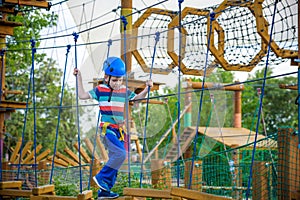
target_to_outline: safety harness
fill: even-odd
[[[119,130],[120,135],[119,136],[117,134],[117,138],[118,136],[119,138],[120,141],[124,141],[124,132],[123,127],[122,129],[119,125],[110,123],[108,122],[102,122],[101,121],[100,126],[102,129],[101,135],[102,134],[104,137],[105,135],[108,127],[109,128],[115,129]]]

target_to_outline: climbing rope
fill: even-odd
[[[257,140],[258,132],[260,121],[261,116],[262,106],[264,95],[264,91],[266,83],[267,72],[268,68],[268,63],[270,54],[271,44],[273,32],[275,17],[277,15],[275,15],[277,7],[278,0],[276,0],[274,4],[274,9],[272,17],[272,21],[270,33],[270,37],[269,39],[267,56],[266,61],[266,65],[264,69],[264,76],[263,80],[262,89],[260,97],[260,105],[259,107],[257,120],[256,127],[256,131],[253,146],[252,157],[251,161],[250,170],[248,181],[247,189],[246,194],[246,200],[248,200],[250,194],[251,180],[252,182],[253,167],[256,149]]]
[[[208,63],[209,48],[211,39],[212,31],[212,24],[215,19],[215,14],[216,13],[212,12],[210,14],[210,22],[208,38],[208,42],[207,47],[205,64],[203,77],[202,84],[202,89],[200,95],[199,105],[197,117],[196,130],[194,131],[196,131],[194,140],[193,153],[191,165],[190,175],[189,180],[189,184],[188,188],[191,189],[192,182],[193,170],[196,154],[196,142],[198,138],[198,128],[200,124],[201,118],[200,116],[202,108],[203,102],[203,98],[205,89],[204,88],[205,84],[206,74]]]
[[[79,167],[80,175],[80,193],[82,193],[82,173],[81,156],[81,145],[80,134],[79,117],[79,113],[78,90],[78,80],[76,77],[76,107],[77,125],[77,132],[78,150]],[[75,50],[75,69],[77,69],[77,41],[79,36],[75,31],[72,35],[74,36],[74,40],[75,44],[74,46]]]
[[[23,155],[22,154],[22,153],[25,137],[25,133],[27,122],[27,116],[29,108],[28,108],[30,96],[31,86],[33,76],[34,66],[33,64],[32,64],[30,72],[30,76],[28,84],[27,95],[26,106],[24,114],[24,120],[22,132],[20,152],[19,155]],[[19,158],[18,164],[17,177],[17,181],[19,178],[20,172],[21,160],[21,156]]]
[[[96,147],[96,140],[98,137],[98,132],[100,120],[101,114],[100,110],[99,108],[97,122],[96,126],[96,130],[95,137],[94,141],[92,154],[92,158],[90,166],[90,172],[88,184],[88,189],[90,189],[92,174],[92,170],[94,162],[94,158]],[[110,49],[110,48],[112,44],[112,40],[110,40],[112,39],[108,40],[108,49],[106,59],[109,57]]]
[[[35,40],[32,39],[31,41],[32,53],[32,94],[33,102],[34,120],[34,168],[35,180],[35,184],[36,188],[38,186],[37,177],[37,157],[36,146],[37,140],[36,123],[36,102],[35,85],[35,81],[34,64],[34,56],[36,52],[35,45]],[[21,155],[20,153],[20,159],[22,156]]]
[[[63,78],[61,90],[60,103],[58,113],[58,117],[56,129],[56,132],[54,146],[54,151],[52,159],[52,164],[50,176],[50,184],[52,184],[52,180],[54,169],[54,162],[56,154],[56,150],[58,137],[58,133],[60,124],[60,118],[62,109],[62,105],[64,93],[65,83],[66,71],[68,56],[71,46],[72,45],[67,45],[67,49],[66,56],[65,65],[64,69]]]
[[[149,104],[150,88],[151,90],[150,86],[148,86],[146,104],[146,110],[145,123],[144,127],[143,142],[142,159],[141,167],[140,178],[140,188],[142,188],[143,172],[144,157],[146,138],[147,134],[146,131],[148,119]],[[150,71],[149,78],[151,81],[152,77],[152,73],[154,62],[156,51],[157,44],[160,38],[160,33],[158,32],[156,32],[155,37],[155,43],[153,53],[151,66]]]
[[[181,63],[182,57],[181,59],[182,51],[182,35],[181,30],[182,26],[181,17],[182,11],[181,4],[182,4],[184,0],[180,0],[178,1],[179,13],[179,46],[178,65],[178,93],[177,97],[178,101],[177,106],[177,118],[178,122],[177,131],[177,153],[178,157],[177,162],[177,187],[179,187],[180,183],[180,160],[179,162],[180,154],[180,130],[181,126],[180,121],[180,110],[181,106],[180,104],[181,94],[180,96],[181,90]]]
[[[126,18],[125,16],[121,16],[121,20],[123,24],[123,35],[124,41],[123,39],[123,44],[124,50],[123,48],[124,55],[124,59],[126,75],[126,82],[125,80],[126,89],[128,89],[128,73],[127,58],[126,54],[127,46],[126,27],[128,23]],[[131,150],[130,147],[131,139],[130,132],[127,130],[131,130],[129,128],[129,107],[128,94],[126,91],[125,98],[125,116],[126,120],[125,125],[127,132],[127,137],[128,135],[127,141],[128,143],[127,148],[128,158],[131,158],[130,151]],[[130,159],[128,159],[128,180],[129,188],[131,185],[131,176],[130,163]]]

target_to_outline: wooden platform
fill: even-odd
[[[255,132],[245,128],[235,128],[229,127],[231,128],[222,127],[221,129],[217,127],[200,127],[199,126],[198,131],[201,135],[205,135],[221,143],[225,143],[224,144],[229,147],[233,145],[241,146],[254,142]],[[257,140],[264,139],[265,137],[266,136],[260,135],[258,133]],[[195,131],[196,127],[187,127],[187,130]]]

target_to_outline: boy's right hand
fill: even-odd
[[[73,75],[76,76],[80,76],[81,74],[79,69],[75,68],[74,67]]]

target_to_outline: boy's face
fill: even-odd
[[[110,82],[109,84],[112,89],[116,90],[120,89],[121,86],[123,81],[123,77],[119,77],[111,76]],[[109,79],[109,77],[106,77],[106,81],[110,80]]]

